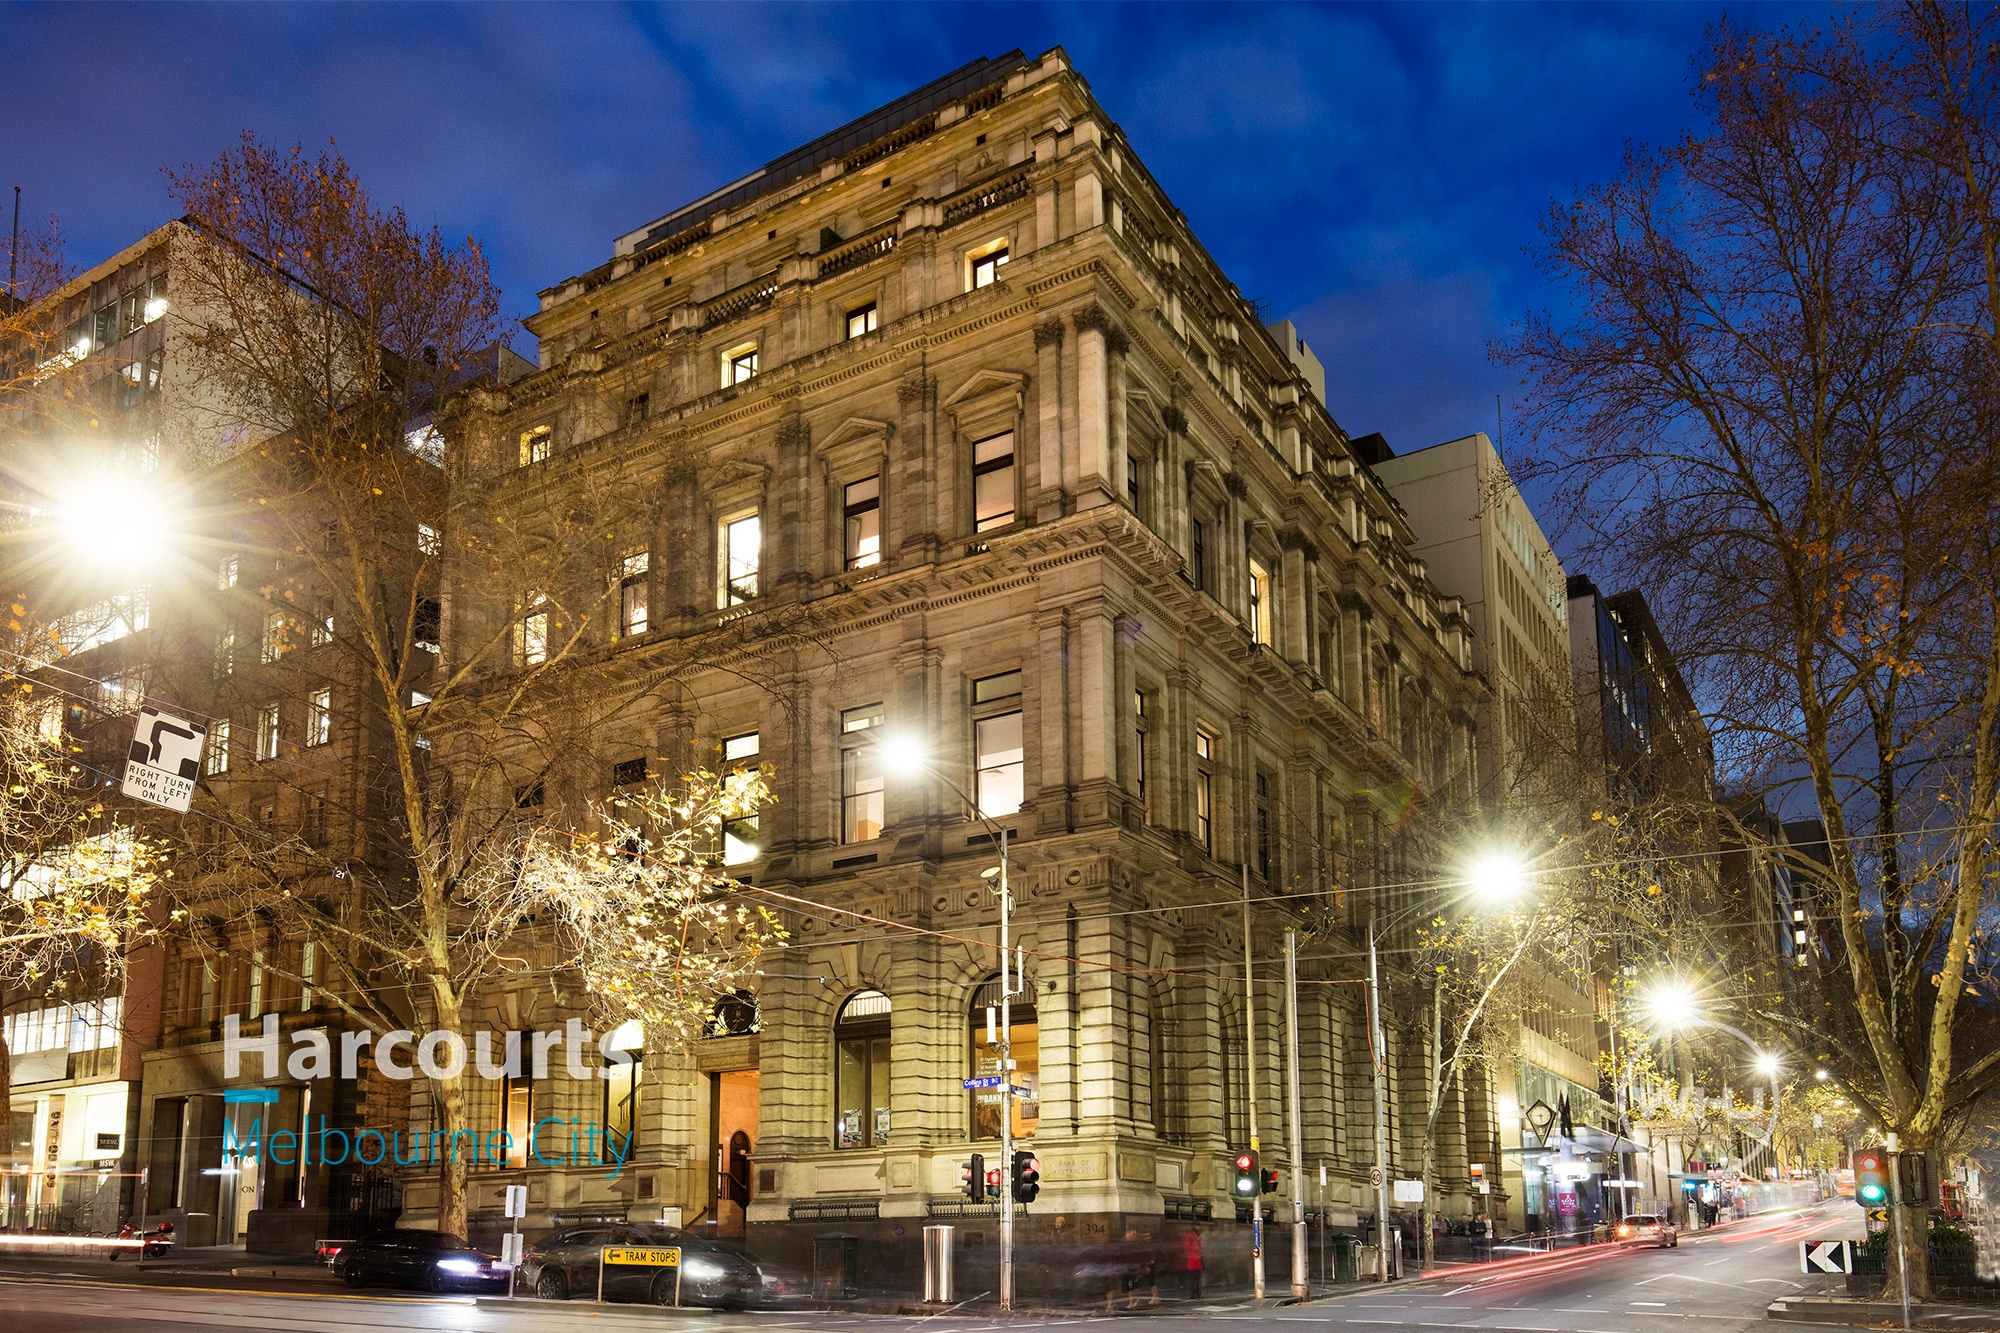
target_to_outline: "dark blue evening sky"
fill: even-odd
[[[510,314],[531,312],[537,291],[608,258],[612,238],[976,56],[1062,45],[1229,275],[1276,317],[1293,317],[1328,365],[1332,410],[1352,433],[1381,430],[1400,451],[1492,426],[1509,378],[1487,361],[1486,348],[1527,307],[1552,302],[1528,254],[1549,201],[1614,172],[1627,141],[1666,141],[1694,125],[1689,66],[1720,6],[1639,5],[820,5],[722,4],[682,7],[515,3],[472,7],[401,5],[34,5],[0,8],[9,84],[0,130],[0,187],[23,186],[25,215],[60,215],[77,264],[103,259],[170,215],[160,166],[212,159],[246,127],[275,142],[336,140],[378,198],[486,245]],[[1820,10],[1756,12],[1755,19],[1809,18]]]

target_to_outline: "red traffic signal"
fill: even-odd
[[[1247,1152],[1237,1154],[1235,1161],[1235,1166],[1238,1171],[1248,1172],[1254,1169],[1257,1163],[1257,1155]]]
[[[1255,1151],[1245,1151],[1236,1155],[1234,1162],[1236,1173],[1234,1188],[1236,1196],[1240,1199],[1255,1197],[1260,1191],[1259,1158]]]

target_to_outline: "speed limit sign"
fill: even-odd
[[[1384,1182],[1383,1170],[1379,1167],[1375,1167],[1370,1169],[1370,1184],[1371,1188],[1379,1190]]]

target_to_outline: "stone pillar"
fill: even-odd
[[[1038,748],[1033,797],[1038,833],[1058,833],[1070,831],[1070,803],[1075,772],[1072,766],[1070,720],[1070,629],[1067,612],[1060,607],[1039,609],[1036,614],[1038,642],[1037,697],[1033,720],[1038,725]]]
[[[1037,354],[1036,398],[1037,402],[1036,435],[1038,470],[1034,489],[1026,493],[1026,511],[1045,523],[1060,518],[1064,511],[1065,459],[1063,445],[1063,367],[1062,346],[1065,330],[1060,319],[1050,319],[1036,325],[1033,336]],[[1025,457],[1026,441],[1017,441],[1017,457]]]
[[[1077,378],[1075,448],[1065,460],[1064,484],[1079,509],[1093,507],[1119,496],[1110,452],[1111,432],[1110,413],[1109,352],[1105,336],[1110,323],[1101,308],[1092,305],[1077,313],[1074,320],[1077,336],[1076,372]]]
[[[1309,661],[1309,637],[1307,561],[1308,550],[1304,537],[1296,533],[1287,533],[1283,541],[1280,568],[1280,621],[1277,644],[1285,658],[1296,666],[1305,667]]]
[[[884,552],[896,551],[909,562],[936,562],[942,551],[942,533],[954,531],[953,517],[962,509],[969,514],[970,502],[960,504],[962,484],[969,479],[969,468],[945,466],[933,404],[934,387],[922,371],[904,378],[898,385],[899,420],[885,480],[884,509]]]

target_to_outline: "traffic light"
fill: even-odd
[[[1888,1181],[1886,1171],[1887,1158],[1883,1150],[1870,1148],[1857,1152],[1854,1158],[1855,1184],[1855,1199],[1862,1207],[1872,1209],[1886,1207],[1888,1202]]]
[[[970,1200],[976,1202],[984,1202],[986,1195],[986,1177],[983,1154],[973,1154],[961,1169],[962,1189]]]
[[[1244,1151],[1237,1154],[1234,1161],[1236,1171],[1235,1192],[1237,1197],[1246,1199],[1255,1197],[1259,1193],[1260,1183],[1258,1156],[1254,1151]]]
[[[1013,1157],[1011,1186],[1012,1196],[1016,1202],[1023,1204],[1033,1203],[1039,1192],[1039,1161],[1031,1150],[1016,1150]]]
[[[1260,1175],[1261,1193],[1275,1193],[1279,1187],[1279,1171],[1274,1168],[1262,1169]]]

